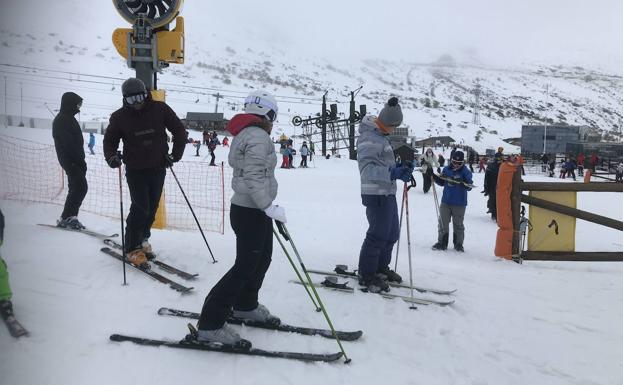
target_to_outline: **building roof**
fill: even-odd
[[[224,121],[224,117],[223,113],[212,113],[192,112],[188,112],[186,116],[186,120],[193,121],[201,121],[216,122],[220,122]]]

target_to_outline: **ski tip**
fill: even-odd
[[[113,334],[108,338],[112,341],[114,341],[118,342],[122,341],[122,336],[118,334]]]
[[[164,307],[162,307],[158,309],[157,314],[160,315],[168,315],[170,313],[168,308]]]

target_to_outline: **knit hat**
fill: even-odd
[[[133,95],[146,94],[147,92],[146,87],[143,81],[137,78],[128,78],[122,85],[122,94],[124,97]]]
[[[498,146],[497,152],[502,153],[503,153],[504,148],[500,146],[499,148]]]
[[[454,161],[463,162],[464,160],[464,154],[462,151],[458,150],[453,154],[452,159]]]
[[[398,103],[398,97],[391,97],[380,112],[378,118],[383,125],[396,127],[400,125],[403,120],[403,116],[400,105]]]

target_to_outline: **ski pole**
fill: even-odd
[[[435,186],[435,181],[433,180],[431,181],[432,185],[433,193],[435,206],[438,222],[438,226],[443,227],[442,224],[440,215],[439,210],[439,205],[438,198]]]
[[[126,254],[125,241],[123,220],[124,220],[123,200],[122,185],[122,165],[120,165],[118,169],[119,188],[120,204],[120,218],[121,232],[122,254],[123,276],[123,285],[127,285],[126,276]],[[119,151],[118,154],[119,158],[121,158],[121,154]]]
[[[277,221],[275,221],[280,232],[283,236],[286,241],[289,241],[301,267],[305,275],[310,287],[314,294],[316,298],[324,316],[331,330],[332,334],[345,358],[345,363],[350,363],[351,359],[347,357],[346,353],[332,323],[324,305],[316,289],[313,285],[313,283],[308,271],[307,270],[286,227],[284,223]]]
[[[285,246],[277,232],[273,227],[273,232],[275,236],[282,248],[287,258],[295,272],[299,280],[305,289],[318,313],[322,310],[317,304],[314,298],[309,289],[305,283],[303,278],[298,270],[295,265]]]
[[[407,232],[407,241],[409,265],[410,292],[410,297],[413,302],[414,296],[413,280],[412,271],[412,255],[411,250],[410,227],[409,213],[408,198],[408,189],[414,187],[414,183],[411,186],[407,187],[407,183],[405,183],[405,192],[407,193],[405,196],[406,222]],[[409,308],[414,310],[418,308],[412,302]],[[412,183],[414,181],[413,176],[412,178]]]
[[[395,265],[394,271],[397,272],[397,264],[399,255],[400,237],[401,233],[403,216],[405,200],[407,192],[407,187],[406,182],[404,185],[402,199],[401,204],[401,208],[399,222],[399,235],[398,237],[396,250]]]
[[[202,236],[205,243],[208,249],[213,260],[213,263],[216,263],[217,261],[214,256],[203,231],[196,215],[177,177],[174,171],[172,166],[171,165],[170,170],[189,208],[193,216]]]

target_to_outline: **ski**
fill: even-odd
[[[169,273],[180,276],[182,278],[188,280],[193,280],[200,274],[192,274],[170,265],[161,261],[157,259],[149,261],[154,264],[163,270]],[[104,239],[103,241],[106,245],[120,250],[122,249],[122,245],[115,241],[111,239]]]
[[[162,283],[169,285],[170,288],[179,292],[185,294],[191,291],[194,287],[186,287],[178,283],[151,270],[149,266],[142,265],[138,266],[132,264],[128,262],[125,263],[130,266],[148,275],[154,279]],[[123,261],[123,256],[115,251],[108,247],[104,247],[99,250],[105,253],[114,258],[120,261]]]
[[[443,176],[440,174],[432,174],[436,177],[445,181],[446,181],[451,184],[459,184],[463,185],[463,186],[471,189],[477,187],[476,185],[467,183],[463,181],[458,181],[454,179]]]
[[[295,326],[283,323],[277,325],[255,321],[251,321],[233,317],[230,316],[226,322],[232,324],[242,325],[270,330],[289,332],[311,336],[318,335],[327,338],[333,339],[334,337],[331,330]],[[180,317],[184,318],[199,319],[200,314],[198,313],[163,307],[158,310],[158,315],[166,315]],[[338,338],[343,341],[353,341],[358,339],[363,335],[363,331],[336,331]]]
[[[324,271],[318,270],[308,269],[309,274],[310,273],[328,276],[335,276],[355,279],[359,278],[356,272],[348,271],[345,265],[337,265],[334,272]],[[450,290],[445,290],[429,288],[417,286],[413,286],[413,289],[421,293],[428,292],[441,295],[449,295],[454,293],[458,290],[454,289]],[[404,284],[392,282],[388,282],[389,285],[393,287],[411,289],[411,286]]]
[[[110,340],[117,342],[130,342],[141,345],[150,346],[162,346],[174,348],[209,351],[224,353],[266,357],[290,359],[311,362],[331,362],[339,360],[342,356],[342,352],[334,353],[322,354],[295,352],[272,351],[253,348],[247,348],[225,345],[220,343],[200,342],[189,336],[182,340],[178,341],[157,340],[153,339],[114,334],[110,336]]]
[[[360,291],[371,294],[376,294],[381,296],[387,299],[400,299],[408,303],[412,303],[422,305],[428,305],[447,306],[452,304],[456,301],[452,300],[448,301],[441,301],[408,296],[406,295],[400,295],[392,293],[384,292],[374,293],[370,292],[365,288],[360,288]]]
[[[13,315],[9,315],[8,317],[4,318],[3,319],[10,333],[13,337],[18,338],[24,336],[28,336],[29,332],[21,325]]]
[[[442,301],[430,299],[427,299],[416,297],[411,298],[410,296],[399,295],[392,293],[380,292],[382,293],[370,293],[372,294],[378,294],[382,296],[387,299],[400,298],[406,302],[418,304],[423,305],[430,305],[447,306],[453,304],[455,300],[447,301]],[[350,293],[354,293],[354,288],[350,287],[344,288],[339,288],[328,286],[322,282],[313,282],[313,286],[318,287],[326,288],[339,291]],[[291,279],[290,283],[302,284],[300,281],[292,280]],[[361,288],[361,292],[369,293],[365,288]],[[305,285],[309,285],[309,283],[305,282]]]
[[[347,282],[343,283],[339,283],[335,281],[331,280],[331,278],[338,278],[334,276],[327,276],[323,282],[312,282],[314,287],[325,288],[338,291],[350,292],[350,293],[354,292],[354,288],[349,286],[348,286]],[[307,282],[302,282],[299,280],[291,280],[288,282],[307,286],[310,284]]]
[[[110,238],[118,237],[118,234],[116,233],[109,235],[108,235],[101,233],[88,229],[84,229],[80,230],[76,229],[59,227],[55,225],[45,224],[37,224],[40,226],[48,227],[61,230],[80,233],[95,237],[102,240]]]

